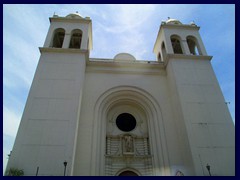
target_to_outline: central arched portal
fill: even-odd
[[[106,113],[106,132],[105,136],[106,140],[105,147],[105,175],[113,175],[121,169],[130,168],[143,172],[144,175],[152,175],[152,155],[149,140],[148,120],[148,116],[146,111],[134,98],[125,97],[113,102]],[[130,175],[132,171],[125,171],[124,175],[128,174]]]
[[[131,176],[140,174],[144,176],[159,175],[164,175],[165,173],[163,167],[168,165],[168,162],[163,158],[167,157],[167,152],[164,148],[164,142],[165,140],[162,121],[161,110],[159,106],[149,94],[138,88],[134,87],[124,87],[120,87],[112,88],[101,95],[96,104],[95,109],[95,119],[93,135],[93,143],[92,160],[92,175],[99,175],[114,176],[117,174],[123,176]],[[138,174],[130,169],[134,169],[140,173]],[[119,174],[118,173],[121,169],[126,169]],[[95,151],[97,149],[100,151]]]

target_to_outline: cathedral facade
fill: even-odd
[[[169,19],[161,23],[153,50],[156,56],[156,61],[140,61],[130,54],[126,53],[117,54],[113,59],[90,58],[89,55],[92,48],[92,20],[88,17],[83,17],[77,13],[72,13],[63,18],[56,15],[50,18],[50,27],[43,47],[40,48],[41,55],[26,104],[15,142],[7,167],[23,169],[25,175],[54,176],[176,176],[208,176],[235,175],[235,130],[232,120],[210,62],[212,57],[207,54],[199,32],[199,28],[195,23],[183,24],[177,19]]]

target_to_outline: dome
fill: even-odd
[[[75,13],[71,13],[66,16],[66,18],[70,18],[79,19],[83,17],[77,12]]]
[[[175,19],[173,19],[169,18],[166,22],[166,24],[176,24],[181,25],[182,24],[179,20]]]
[[[196,26],[195,22],[193,21],[189,24],[192,26]]]
[[[133,61],[137,59],[132,55],[128,53],[121,53],[117,54],[114,58],[116,60],[123,60],[123,61],[127,60],[128,62],[128,60]]]

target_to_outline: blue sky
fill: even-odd
[[[117,54],[121,52],[126,52],[131,54],[138,59],[149,60],[155,60],[155,56],[153,53],[153,46],[157,36],[158,30],[162,20],[167,20],[167,17],[175,18],[186,24],[194,21],[197,25],[201,27],[200,32],[208,54],[214,57],[211,62],[224,95],[226,102],[230,102],[228,106],[235,125],[235,5],[202,4],[182,5],[167,4],[161,5],[156,4],[132,5],[128,4],[124,5],[87,5],[55,4],[39,5],[35,4],[17,5],[9,5],[5,4],[3,7],[3,168],[4,170],[7,162],[7,156],[12,148],[31,84],[40,55],[38,48],[43,46],[48,30],[50,24],[48,18],[53,16],[54,12],[60,16],[65,16],[70,13],[78,11],[84,17],[88,16],[92,19],[93,29],[93,49],[89,56],[93,58],[112,58]]]

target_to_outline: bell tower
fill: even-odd
[[[168,20],[162,22],[158,34],[153,50],[158,61],[163,63],[166,69],[170,99],[172,106],[175,124],[177,128],[178,140],[178,149],[181,154],[179,159],[173,159],[170,163],[182,168],[186,175],[199,175],[201,176],[208,175],[207,165],[211,165],[211,175],[231,175],[235,174],[235,166],[234,162],[235,152],[235,145],[234,141],[235,137],[235,131],[228,108],[226,104],[211,64],[212,56],[208,56],[201,38],[199,31],[200,27],[193,22],[189,24],[183,24],[178,20],[169,18]]]
[[[153,50],[156,56],[158,61],[165,61],[166,63],[167,58],[166,54],[173,54],[192,55],[196,55],[207,56],[207,52],[206,51],[200,35],[199,32],[200,27],[198,27],[194,22],[190,22],[192,23],[188,25],[183,24],[178,20],[169,18],[167,21],[163,21],[161,24],[160,30],[157,37]]]
[[[71,49],[92,50],[92,28],[91,19],[88,17],[83,18],[79,13],[72,13],[64,17],[60,17],[57,15],[55,15],[49,19],[51,24],[44,44],[44,47]]]
[[[79,13],[74,13],[62,18],[56,15],[50,18],[50,27],[43,47],[39,47],[41,54],[38,65],[29,94],[20,125],[11,156],[7,168],[13,167],[24,170],[24,175],[47,175],[52,176],[72,175],[75,155],[76,141],[77,131],[81,105],[85,74],[86,62],[89,58],[89,52],[92,48],[92,30],[91,19],[88,17],[83,18]],[[62,172],[65,165],[66,171]]]

